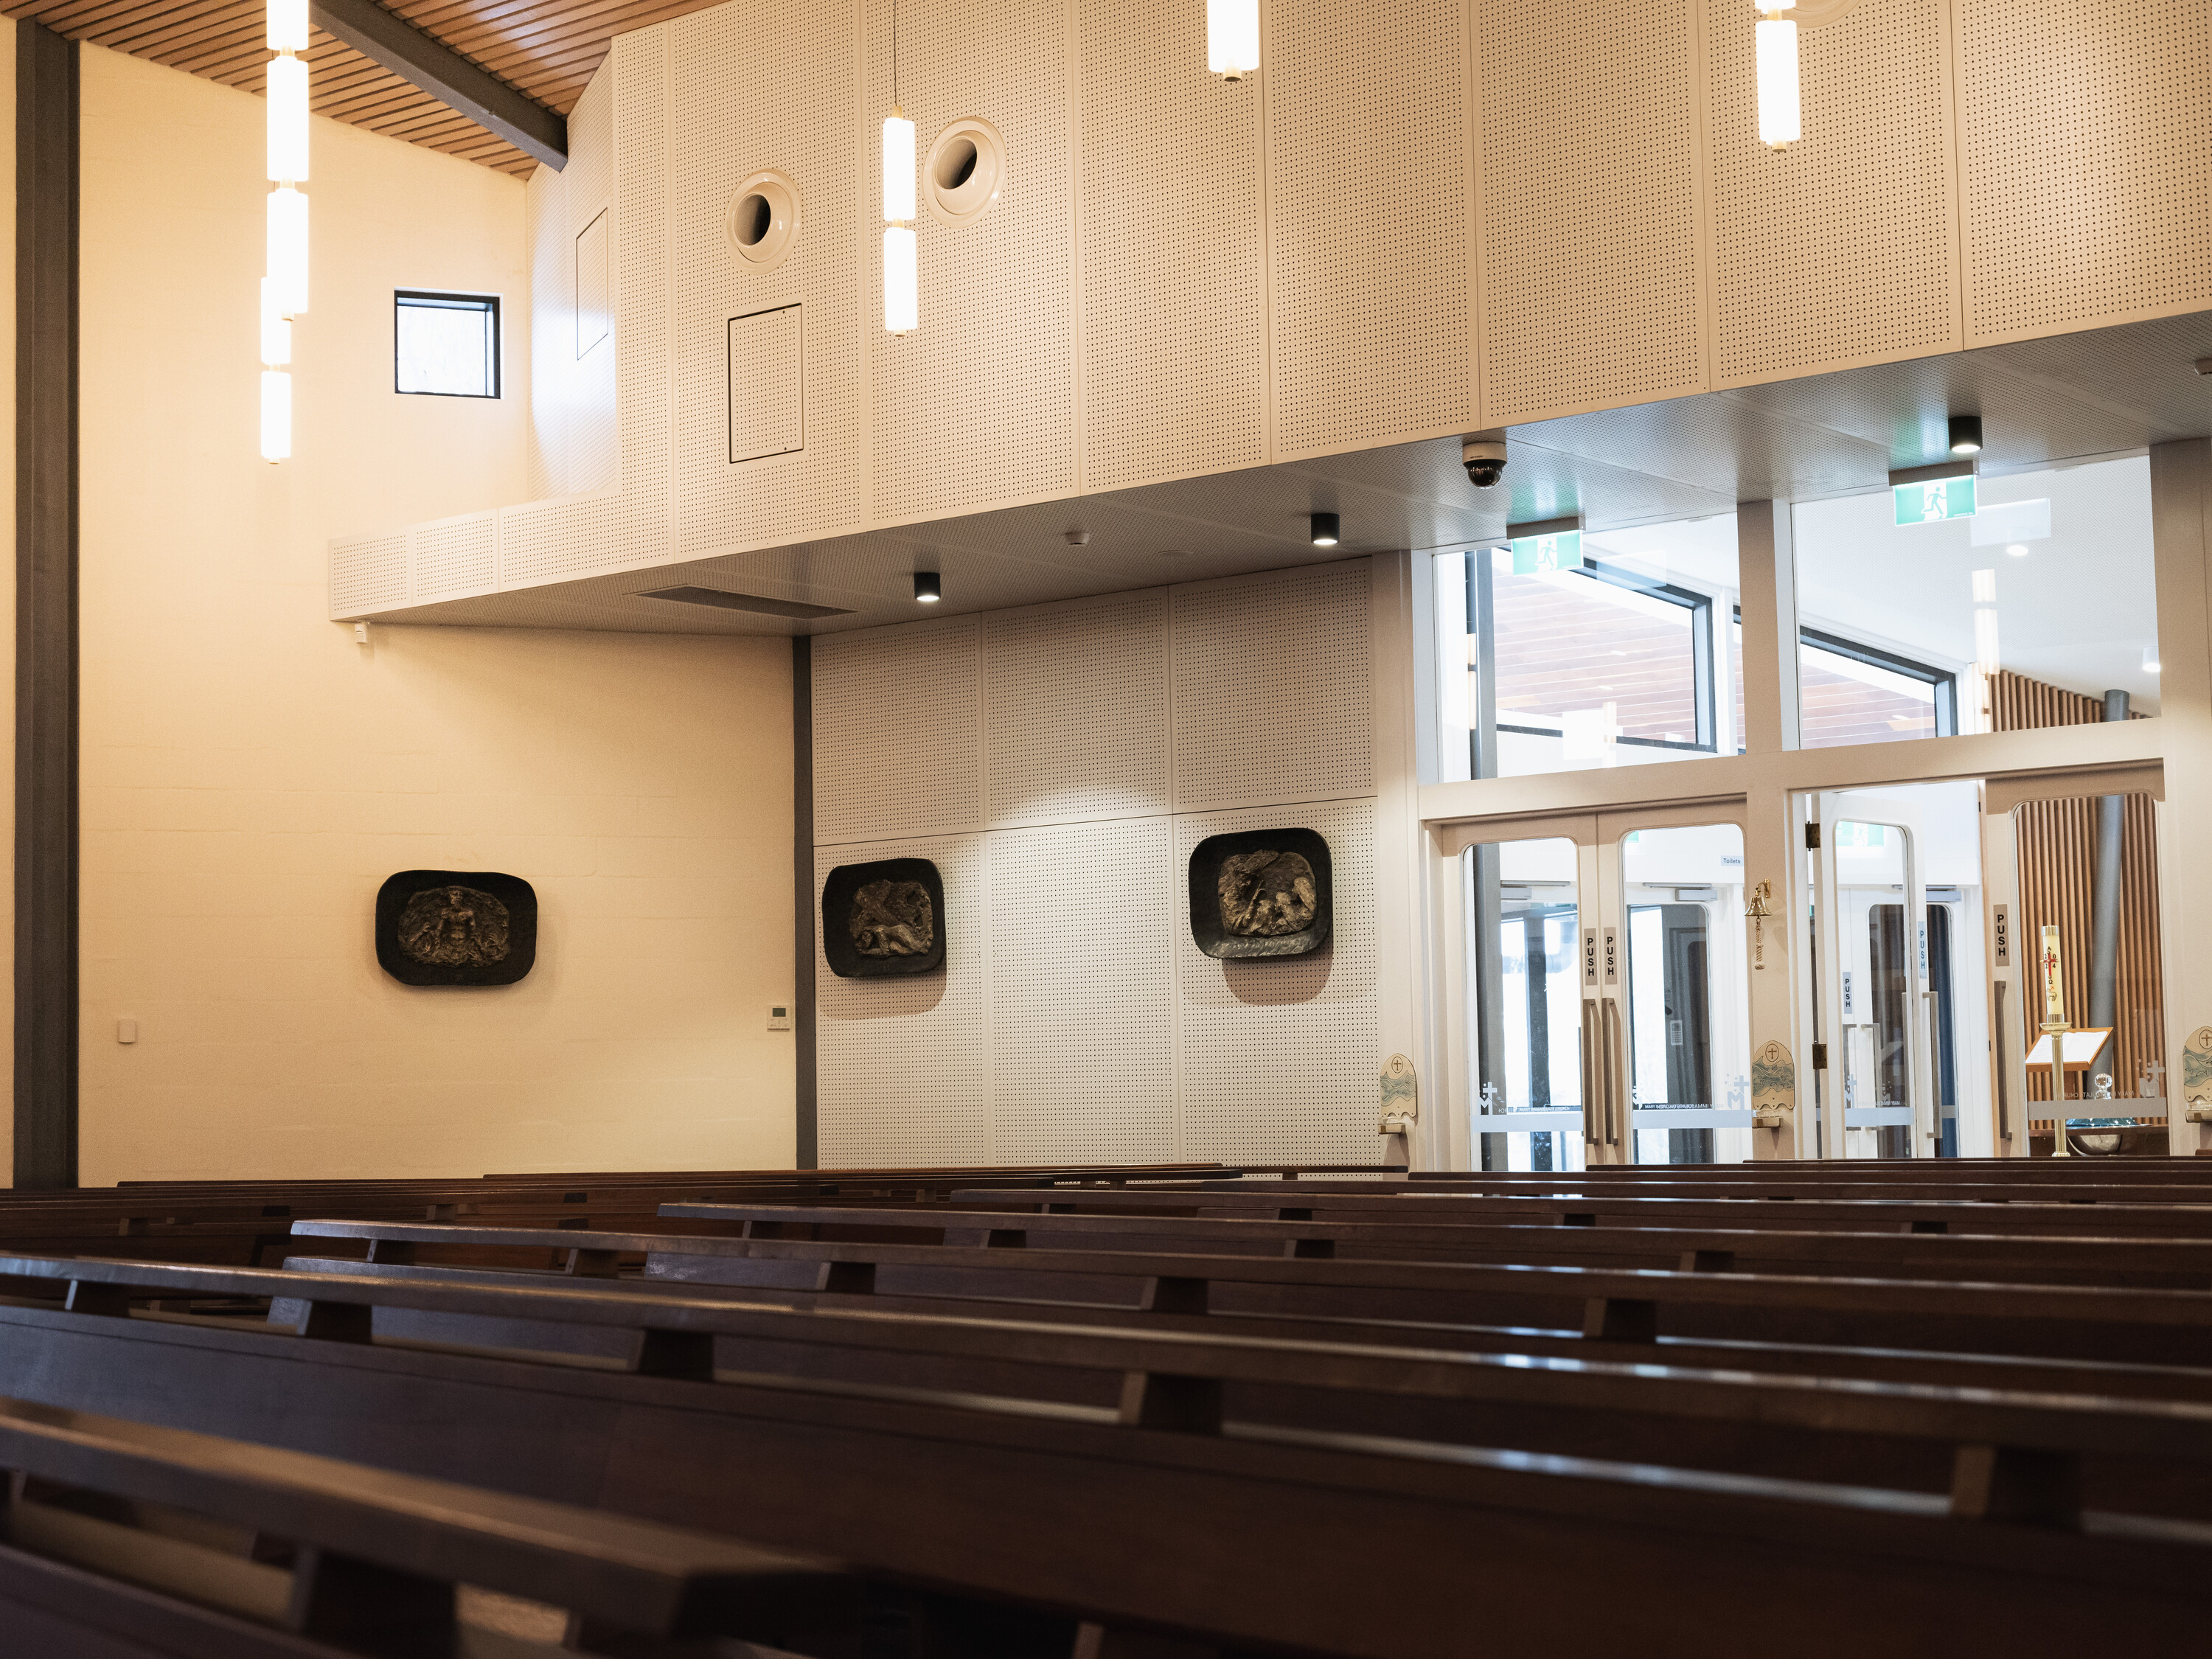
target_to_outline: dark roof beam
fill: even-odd
[[[372,0],[311,0],[312,18],[318,27],[390,71],[556,171],[564,167],[568,155],[566,121],[561,114],[543,106]]]

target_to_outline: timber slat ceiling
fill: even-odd
[[[604,58],[612,36],[720,3],[713,0],[404,0],[386,8],[542,104],[568,114]],[[0,0],[0,9],[11,18],[33,18],[56,32],[258,94],[265,82],[264,5],[256,0]],[[538,164],[509,144],[317,28],[308,52],[315,113],[525,177]]]

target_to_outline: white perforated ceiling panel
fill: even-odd
[[[1731,386],[1954,349],[1959,342],[1955,209],[1948,155],[1946,6],[1942,0],[1878,0],[1825,27],[1800,29],[1803,138],[1779,154],[1758,142],[1753,10],[1723,5],[1710,15],[1711,114],[1717,297],[1716,383]]]
[[[333,617],[344,619],[406,603],[409,586],[409,537],[404,532],[389,535],[337,539],[330,544],[331,608]]]
[[[1084,486],[1108,489],[1196,471],[1255,465],[1266,460],[1263,219],[1258,82],[1228,83],[1202,73],[1205,0],[1088,0],[1076,9],[1080,33],[1082,144],[1079,218],[1083,301]]]
[[[991,997],[986,840],[976,835],[820,849],[815,875],[816,915],[828,872],[839,865],[900,857],[926,857],[938,865],[945,889],[946,961],[937,972],[907,977],[843,980],[830,973],[817,933],[816,953],[818,1156],[824,1167],[975,1164],[1003,1160],[991,1149]]]
[[[980,621],[966,617],[823,639],[815,646],[812,658],[815,750],[815,835],[823,847],[888,836],[981,830],[984,817],[981,713]]]
[[[690,557],[725,546],[790,540],[858,525],[868,518],[860,326],[859,223],[864,207],[855,173],[857,88],[855,13],[850,6],[823,8],[797,0],[747,0],[679,17],[669,24],[672,123],[670,196],[677,459],[682,552]],[[725,343],[730,319],[798,303],[805,303],[805,450],[798,455],[732,464]],[[765,273],[742,264],[725,240],[724,221],[740,182],[767,168],[787,176],[799,196],[797,236],[787,257]]]
[[[1370,794],[1374,792],[1370,570],[1364,562],[1177,589],[1172,592],[1176,805],[1183,812],[1253,802],[1306,800]]]
[[[1971,345],[2212,305],[2212,9],[2201,0],[1959,0],[1962,165],[1966,239],[1966,337]]]
[[[972,224],[950,227],[925,208],[918,222],[921,325],[902,338],[881,328],[881,258],[866,260],[873,400],[874,515],[881,521],[934,517],[1002,501],[1070,493],[1076,488],[1067,7],[1060,0],[933,0],[902,7],[897,97],[915,125],[924,166],[935,137],[953,120],[981,117],[1005,140],[1005,183],[998,202]],[[893,97],[889,8],[870,13],[868,109],[888,110]],[[868,200],[880,202],[880,155],[876,146],[866,172]]]
[[[992,1057],[995,1157],[1003,1162],[1167,1161],[1176,1157],[1172,825],[1165,817],[993,833],[990,837]]]
[[[1327,0],[1273,0],[1262,85],[1267,100],[1278,457],[1290,457],[1475,423],[1470,232],[1471,140],[1466,74],[1465,8],[1460,0],[1387,0],[1355,9]]]
[[[1064,606],[991,614],[983,620],[984,708],[987,730],[989,820],[994,825],[1161,815],[1170,810],[1167,589],[1157,589]]]
[[[1176,855],[1179,870],[1206,836],[1248,830],[1305,828],[1318,831],[1328,844],[1334,883],[1331,944],[1310,956],[1284,960],[1217,961],[1199,951],[1188,934],[1188,881],[1180,882],[1176,955],[1181,1057],[1183,1157],[1231,1161],[1369,1162],[1374,1160],[1379,1073],[1375,891],[1375,805],[1364,800],[1182,817],[1176,821]]]
[[[1609,6],[1481,3],[1477,8],[1481,116],[1480,197],[1483,244],[1486,422],[1498,424],[1674,395],[1702,387],[1702,275],[1698,230],[1693,17],[1690,0]]]

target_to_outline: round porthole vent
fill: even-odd
[[[933,143],[923,167],[927,200],[933,215],[944,224],[957,228],[975,222],[1000,198],[1005,182],[1005,148],[1003,137],[993,125],[979,118],[963,118],[947,125]]]
[[[799,203],[795,189],[786,176],[773,171],[761,171],[746,179],[736,191],[725,219],[726,240],[741,267],[760,274],[771,271],[783,261],[795,243],[799,221]]]

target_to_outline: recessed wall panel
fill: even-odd
[[[1668,397],[1703,388],[1696,144],[1693,10],[1689,0],[1607,7],[1478,1],[1475,9],[1481,131],[1480,167],[1486,422],[1497,425]]]
[[[1366,561],[1172,590],[1176,793],[1178,810],[1187,811],[1253,802],[1302,800],[1370,794],[1374,792],[1370,575]]]
[[[674,447],[681,556],[698,556],[721,547],[781,542],[859,525],[867,515],[857,236],[863,215],[858,177],[857,14],[850,3],[821,7],[793,0],[739,0],[668,23],[672,167],[665,185],[672,280]],[[807,440],[803,453],[767,464],[732,464],[725,348],[731,319],[804,303]],[[798,194],[798,234],[782,263],[764,272],[744,264],[728,246],[724,222],[744,180],[763,169],[782,173]]]
[[[1320,0],[1274,0],[1268,11],[1267,77],[1278,458],[1428,434],[1476,422],[1468,191],[1472,183],[1464,4],[1456,0],[1385,0],[1357,9]]]
[[[1217,960],[1201,953],[1189,937],[1188,883],[1179,883],[1176,955],[1185,1158],[1365,1164],[1375,1160],[1379,1077],[1375,878],[1375,803],[1363,800],[1179,817],[1175,823],[1177,870],[1208,836],[1251,830],[1306,828],[1318,831],[1328,843],[1334,891],[1332,939],[1320,951],[1290,959]]]
[[[1800,30],[1802,139],[1779,154],[1758,141],[1753,10],[1722,6],[1709,10],[1710,117],[1717,305],[1715,380],[1723,386],[1773,380],[1953,349],[1959,345],[1955,207],[1946,112],[1947,7],[1939,0],[1872,0],[1833,23]]]
[[[864,262],[872,370],[873,509],[878,520],[904,521],[1075,489],[1073,307],[1067,8],[1059,0],[902,0],[897,87],[894,94],[890,8],[866,14],[872,133],[896,98],[915,124],[919,167],[926,173],[933,143],[952,122],[977,118],[996,128],[1005,144],[1005,182],[998,201],[971,224],[948,225],[928,205],[928,179],[919,183],[920,327],[901,338],[881,327],[880,144],[870,146],[865,173],[872,235]]]
[[[1966,261],[1966,344],[1970,346],[2212,306],[2212,11],[2200,0],[1958,0]]]
[[[1165,817],[996,832],[989,837],[991,908],[992,1090],[995,1158],[1006,1163],[1170,1161],[1176,1156],[1173,969],[1172,822]]]
[[[902,857],[927,857],[939,867],[945,896],[946,961],[936,973],[905,977],[841,979],[830,972],[817,935],[817,1155],[823,1167],[978,1164],[997,1161],[991,1146],[990,957],[986,838],[972,836],[902,840],[817,850],[815,876],[816,908],[829,872],[839,865]]]
[[[1158,589],[1073,605],[989,615],[983,619],[983,665],[989,820],[994,825],[1161,815],[1170,810],[1167,589]]]
[[[815,752],[815,831],[817,846],[857,842],[893,835],[981,830],[983,820],[979,620],[963,617],[816,639],[812,650]]]
[[[1226,83],[1203,72],[1204,0],[1088,0],[1076,9],[1080,33],[1080,229],[1083,322],[1083,486],[1095,489],[1139,484],[1179,475],[1262,464],[1266,456],[1263,204],[1258,80]]]

